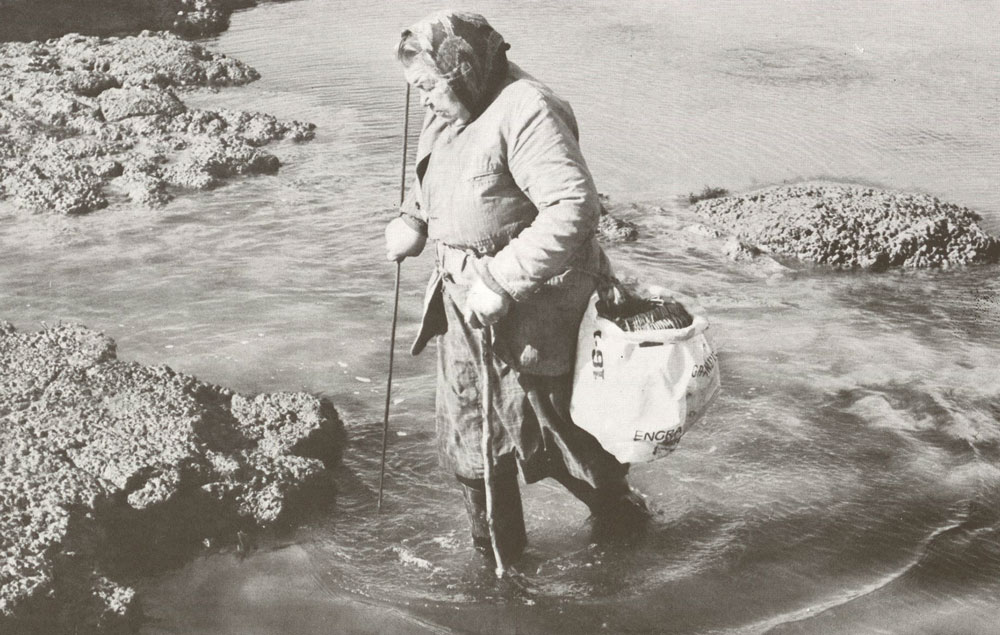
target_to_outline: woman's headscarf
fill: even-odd
[[[429,16],[402,32],[401,41],[398,53],[400,60],[407,64],[414,60],[406,55],[408,41],[415,39],[420,50],[417,56],[434,69],[448,82],[456,95],[475,118],[487,107],[506,77],[508,68],[506,53],[509,47],[500,34],[494,30],[483,16],[474,13],[451,11],[442,11]]]

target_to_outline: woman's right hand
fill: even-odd
[[[398,263],[407,257],[420,255],[426,243],[426,236],[419,232],[408,224],[402,217],[397,217],[390,222],[385,229],[386,249],[387,260]]]

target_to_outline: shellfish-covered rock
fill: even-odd
[[[149,115],[162,115],[171,116],[184,112],[186,108],[173,92],[164,89],[154,88],[110,88],[101,93],[99,101],[102,113],[106,121],[118,121],[131,117]]]
[[[25,334],[0,322],[0,633],[87,633],[129,628],[135,613],[134,591],[119,580],[124,567],[195,547],[205,537],[242,527],[271,524],[288,517],[295,507],[333,489],[328,467],[339,459],[345,432],[333,404],[299,392],[246,397],[163,367],[155,368],[117,360],[114,341],[85,327],[65,325]]]
[[[238,176],[275,173],[280,167],[280,159],[259,147],[278,140],[307,141],[313,137],[314,125],[296,121],[284,122],[263,113],[190,109],[182,101],[183,92],[200,87],[239,86],[260,77],[250,66],[168,33],[142,33],[134,37],[102,38],[71,34],[44,42],[12,42],[0,45],[0,198],[9,198],[21,209],[78,215],[127,199],[144,207],[159,207],[170,201],[177,190],[210,188]]]
[[[1000,255],[1000,241],[979,227],[980,216],[971,210],[926,194],[887,191],[870,187],[813,182],[772,187],[745,194],[702,201],[694,205],[695,212],[745,241],[776,255],[796,258],[808,262],[846,268],[941,267],[996,262]]]
[[[612,201],[608,196],[600,194],[601,214],[598,221],[597,232],[598,237],[609,243],[626,242],[633,242],[638,239],[639,233],[638,226],[634,223],[621,217],[624,214],[640,214],[652,211],[656,213],[663,211],[659,209],[650,209],[646,206],[636,203],[626,205]]]
[[[30,209],[47,209],[67,215],[79,214],[103,207],[108,203],[102,192],[102,179],[90,165],[70,159],[49,157],[42,161],[30,154],[25,163],[10,170],[4,181],[4,186],[13,196],[16,205]]]

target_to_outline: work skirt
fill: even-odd
[[[520,372],[496,356],[491,356],[492,451],[498,475],[519,468],[526,482],[531,483],[547,477],[566,474],[599,490],[620,487],[628,468],[603,449],[593,436],[576,426],[569,416],[572,374],[545,376]],[[471,328],[455,302],[445,290],[442,297],[448,330],[438,337],[437,362],[436,424],[440,459],[445,468],[466,479],[483,478],[482,429],[483,346],[486,330]]]

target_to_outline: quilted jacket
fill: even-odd
[[[610,265],[595,237],[601,208],[596,188],[579,147],[577,124],[570,105],[512,63],[505,83],[488,107],[466,127],[450,126],[430,112],[425,119],[417,152],[415,182],[402,211],[409,224],[437,242],[437,266],[429,285],[421,331],[413,347],[416,355],[433,335],[446,328],[434,294],[446,292],[462,307],[471,284],[480,277],[490,288],[515,300],[510,312],[495,325],[495,353],[521,372],[555,376],[572,370],[578,324],[590,295],[601,278],[610,275]]]

